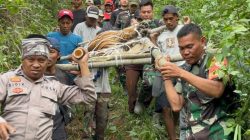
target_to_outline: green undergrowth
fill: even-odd
[[[167,139],[166,132],[164,124],[158,125],[153,122],[154,100],[151,104],[142,114],[138,115],[129,113],[128,110],[128,96],[124,94],[123,90],[119,82],[117,82],[116,76],[116,72],[114,68],[110,68],[110,80],[112,91],[112,95],[109,102],[109,116],[108,125],[105,134],[105,139],[110,140],[163,140]],[[73,121],[69,125],[67,130],[69,135],[69,140],[76,140],[81,139],[82,127],[82,106],[77,104],[76,109],[77,107],[76,115]]]

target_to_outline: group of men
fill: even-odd
[[[129,65],[125,66],[126,83],[124,87],[128,93],[128,100],[129,112],[140,114],[143,108],[148,106],[154,96],[156,100],[155,113],[162,113],[169,139],[174,140],[178,137],[175,130],[174,114],[178,114],[180,130],[180,134],[179,138],[182,140],[187,139],[229,139],[230,134],[225,122],[228,118],[227,114],[223,109],[223,99],[220,97],[224,94],[225,85],[218,76],[217,72],[224,63],[217,62],[213,56],[205,52],[206,41],[199,26],[192,23],[189,18],[184,17],[184,25],[179,23],[181,18],[177,8],[171,5],[167,5],[162,11],[162,20],[156,20],[153,16],[153,10],[154,8],[152,0],[119,0],[119,6],[115,11],[115,2],[111,0],[105,0],[103,8],[98,1],[95,6],[94,0],[86,0],[86,10],[81,0],[72,0],[73,11],[65,9],[59,11],[58,16],[58,21],[59,31],[47,33],[47,37],[40,35],[31,35],[22,40],[22,63],[16,70],[5,73],[0,76],[0,99],[3,111],[0,120],[0,137],[3,139],[25,140],[44,139],[62,140],[67,138],[65,127],[66,116],[68,105],[84,103],[85,109],[83,113],[85,126],[88,127],[90,123],[96,123],[94,139],[104,140],[108,117],[108,103],[111,92],[108,69],[104,68],[93,69],[89,70],[88,65],[88,53],[80,59],[73,58],[69,60],[58,61],[61,56],[65,56],[70,54],[77,48],[79,43],[92,41],[98,33],[110,30],[119,30],[139,23],[146,20],[151,29],[165,24],[167,28],[163,32],[156,34],[151,34],[150,39],[161,51],[166,58],[166,64],[163,65],[159,64],[159,60],[155,60],[155,67],[152,65]],[[55,63],[69,63],[71,60],[79,64],[80,68],[80,72],[65,72],[55,67]],[[179,62],[174,63],[170,62],[169,55],[180,53],[184,60]],[[92,135],[88,128],[84,128],[83,139],[91,139]],[[142,80],[142,90],[138,90],[137,84],[141,76]],[[139,95],[136,91],[140,91]]]

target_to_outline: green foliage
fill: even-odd
[[[123,94],[123,92],[122,87],[114,83],[119,83],[115,81],[110,82],[115,84],[111,84],[112,90],[112,97],[110,103],[110,111],[108,127],[106,133],[106,139],[112,139],[117,140],[115,139],[124,140],[128,139],[137,140],[161,140],[166,139],[166,133],[164,125],[160,126],[157,127],[155,123],[151,120],[153,120],[152,115],[153,108],[147,108],[143,113],[139,115],[131,114],[128,111],[127,96]],[[115,69],[111,69],[111,73],[110,76],[112,80],[116,75]]]
[[[29,34],[33,33],[40,34],[46,34],[53,29],[56,25],[56,21],[53,16],[52,12],[38,1],[15,0],[9,1],[0,1],[0,24],[0,56],[1,60],[0,65],[1,68],[0,71],[5,71],[12,68],[16,67],[20,62],[20,55],[21,51],[20,44],[22,39]]]
[[[228,62],[228,66],[225,70],[226,74],[231,76],[231,80],[235,82],[237,88],[236,92],[240,94],[242,98],[242,108],[237,111],[236,115],[236,121],[235,126],[237,126],[235,132],[240,132],[241,128],[245,134],[249,136],[249,122],[250,110],[249,112],[250,104],[250,72],[250,44],[250,39],[249,41],[250,33],[249,31],[250,27],[250,0],[188,0],[190,1],[182,0],[174,1],[170,0],[162,2],[162,1],[155,0],[154,2],[157,2],[157,9],[161,9],[165,3],[171,4],[179,7],[181,15],[186,15],[190,16],[193,22],[199,24],[202,28],[205,36],[207,37],[208,41],[214,45],[212,47],[221,49],[220,53],[216,54],[216,57],[221,59],[227,58]],[[236,140],[240,137],[235,136]]]

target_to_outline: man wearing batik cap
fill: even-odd
[[[47,39],[45,36],[38,34],[31,34],[26,37],[27,39],[36,38],[40,38],[48,40],[50,42],[49,53],[48,65],[45,72],[45,76],[52,79],[53,80],[57,80],[64,84],[69,84],[70,79],[68,79],[68,78],[63,71],[57,68],[56,65],[57,62],[60,58],[60,46],[58,40],[54,38],[48,37]],[[66,124],[67,124],[71,121],[72,117],[71,110],[70,106],[58,104],[58,108],[57,108],[55,116],[53,118],[54,123],[53,125],[52,140],[66,140],[67,138],[67,136],[65,128]]]
[[[92,80],[91,82],[90,73],[88,67],[88,54],[79,60],[72,58],[81,66],[80,75],[75,80],[76,86],[70,86],[62,84],[55,80],[48,79],[44,74],[48,64],[49,50],[50,43],[46,39],[36,38],[22,40],[22,62],[20,67],[13,71],[6,72],[0,76],[0,99],[2,110],[2,114],[0,118],[0,138],[3,139],[27,140],[42,139],[51,140],[52,135],[53,121],[52,119],[55,114],[57,106],[57,103],[66,104],[84,103],[86,105],[92,105],[96,100],[96,94],[94,91],[94,86]]]

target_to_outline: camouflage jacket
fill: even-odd
[[[221,100],[211,97],[206,95],[190,84],[183,80],[179,79],[175,87],[178,93],[180,93],[183,95],[185,102],[183,107],[180,113],[180,121],[181,139],[189,139],[187,140],[200,139],[219,140],[228,139],[229,137],[227,133],[227,128],[225,122],[228,118],[220,103]],[[210,63],[212,59],[208,55],[204,55],[200,61],[197,64],[193,65],[184,64],[184,69],[194,74],[203,78],[214,80],[220,80],[216,74],[215,75],[211,68],[215,68],[215,63]]]
[[[115,23],[115,25],[114,25],[116,29],[123,29],[129,26],[130,26],[130,21],[132,17],[131,16],[130,12],[128,11],[123,11],[121,12],[117,15],[117,17]]]
[[[153,82],[156,76],[161,76],[161,74],[155,70],[154,66],[149,64],[147,64],[143,66],[143,78],[142,78],[143,80],[142,81],[143,85],[152,86],[153,84]],[[150,21],[143,21],[141,22],[146,22],[146,25],[147,23],[150,29],[151,27],[151,29],[159,27],[161,25],[159,21],[159,20],[154,19]]]

